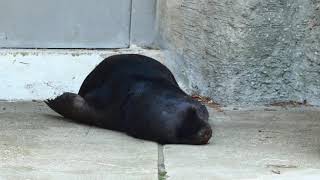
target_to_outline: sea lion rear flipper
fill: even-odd
[[[88,124],[92,124],[94,119],[96,119],[96,114],[94,109],[89,106],[85,99],[78,95],[73,93],[65,93],[53,99],[49,99],[44,102],[53,110],[66,118],[67,118],[83,123]]]

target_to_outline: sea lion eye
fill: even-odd
[[[176,136],[187,138],[185,137],[189,137],[197,133],[199,126],[197,122],[198,120],[197,114],[195,109],[191,107],[192,108],[188,108],[186,112],[185,111],[182,117],[181,124],[179,124],[178,133],[178,135]]]
[[[168,112],[166,111],[162,111],[161,114],[163,116],[167,116],[168,114]]]
[[[202,120],[208,121],[209,115],[209,114],[206,107],[203,105],[201,105],[197,111],[197,113],[198,117]]]

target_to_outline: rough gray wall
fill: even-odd
[[[168,66],[174,71],[177,78],[187,91],[211,97],[216,101],[223,104],[265,104],[278,101],[286,101],[290,100],[299,101],[307,100],[311,104],[320,105],[320,0],[158,0],[158,19],[161,45],[167,50],[169,57]]]

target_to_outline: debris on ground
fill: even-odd
[[[280,170],[271,170],[272,173],[277,174],[281,174]]]
[[[297,166],[293,165],[279,164],[268,164],[267,167],[280,168],[290,169],[291,168],[299,168]]]
[[[281,174],[281,171],[278,169],[287,169],[294,168],[298,168],[297,166],[293,165],[277,164],[268,164],[267,166],[268,168],[272,168],[271,172],[275,174]]]
[[[203,96],[197,95],[192,95],[191,97],[196,100],[216,110],[219,112],[223,112],[223,111],[220,104],[217,103],[212,100],[211,98]]]
[[[277,109],[275,109],[265,108],[264,111],[277,111]]]
[[[302,102],[293,101],[277,102],[271,103],[270,106],[274,106],[287,107],[293,107],[308,106],[313,106],[311,105],[305,100]]]

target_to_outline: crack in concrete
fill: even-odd
[[[161,180],[166,180],[168,176],[167,175],[166,168],[165,170],[164,155],[164,149],[163,145],[160,145],[159,143],[158,148],[158,179]]]

